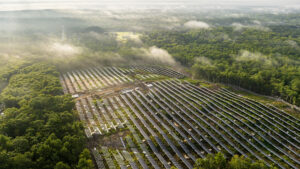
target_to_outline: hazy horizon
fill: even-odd
[[[65,0],[61,1],[55,0],[49,1],[51,0],[26,0],[22,1],[18,0],[0,0],[0,11],[8,11],[29,10],[60,9],[122,9],[143,8],[141,9],[149,8],[154,9],[167,8],[182,9],[191,7],[196,8],[225,8],[248,7],[268,7],[283,8],[300,9],[300,1],[296,0],[288,0],[284,1],[276,0],[221,0],[215,1],[203,0],[199,1],[193,0],[151,0],[153,1],[145,0],[109,0],[99,0],[101,1],[91,0],[84,1],[78,0]]]
[[[235,169],[239,168],[284,169],[300,169],[299,147],[300,125],[300,0],[49,0],[0,0],[0,169],[51,169],[146,168],[174,168],[183,169],[218,168]]]

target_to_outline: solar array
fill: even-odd
[[[202,158],[209,154],[223,152],[228,159],[235,154],[242,155],[253,160],[262,160],[269,165],[273,164],[279,168],[300,168],[300,120],[295,118],[272,106],[266,106],[254,100],[244,98],[223,88],[213,90],[203,86],[199,87],[177,79],[185,76],[170,69],[152,66],[130,66],[121,68],[114,67],[96,68],[67,72],[60,77],[65,94],[79,94],[76,100],[76,107],[79,117],[85,128],[86,135],[90,140],[107,136],[118,131],[128,131],[127,136],[118,138],[122,146],[118,148],[101,145],[101,142],[91,150],[98,168],[169,168],[173,166],[180,168],[192,168],[197,158]],[[110,95],[93,95],[85,96],[83,92],[95,89],[104,89],[110,86],[117,86],[125,83],[133,85],[131,87]],[[160,76],[174,77],[163,80],[147,82],[140,79],[156,78]],[[138,71],[149,72],[145,74],[138,74],[139,77],[130,75]],[[137,87],[137,81],[142,84],[145,88]]]

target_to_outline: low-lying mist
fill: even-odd
[[[282,24],[282,18],[287,18],[291,15],[299,15],[294,13],[283,13],[279,20],[276,14],[269,13],[265,14],[257,13],[253,14],[250,9],[242,11],[235,9],[228,10],[222,9],[208,9],[201,11],[182,9],[178,9],[170,10],[165,8],[159,9],[123,9],[121,10],[108,8],[101,10],[40,10],[0,11],[0,58],[8,58],[34,60],[41,60],[49,62],[55,65],[62,71],[76,67],[82,67],[94,65],[113,65],[136,64],[159,64],[179,67],[179,64],[167,50],[161,49],[154,44],[148,45],[143,42],[143,38],[152,32],[159,31],[172,31],[176,32],[197,31],[210,31],[219,27],[229,27],[236,31],[238,34],[245,29],[254,29],[260,31],[271,31],[271,26],[275,25]],[[232,40],[225,32],[219,35],[221,39]],[[289,45],[299,49],[297,42],[290,41],[285,42]],[[203,57],[199,57],[195,62],[201,61],[210,62]],[[294,19],[289,22],[297,23],[299,20]]]

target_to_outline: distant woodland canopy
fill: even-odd
[[[192,73],[195,78],[203,78],[210,81],[230,84],[251,90],[258,93],[267,95],[278,96],[291,103],[300,106],[300,46],[300,29],[296,26],[272,26],[269,31],[265,30],[261,30],[254,28],[245,28],[238,30],[230,26],[231,27],[220,27],[208,29],[203,29],[184,31],[164,31],[148,33],[142,40],[149,45],[155,45],[166,50],[173,55],[175,59],[185,66],[192,67]]]
[[[86,141],[81,123],[77,121],[76,117],[73,113],[74,103],[70,95],[63,95],[61,86],[59,80],[59,74],[54,67],[41,63],[33,64],[26,62],[15,63],[11,65],[5,65],[6,69],[3,68],[0,75],[0,80],[1,84],[6,84],[0,96],[1,102],[5,107],[4,113],[0,115],[0,169],[63,169],[78,168],[90,169],[94,168],[89,150],[85,149]]]

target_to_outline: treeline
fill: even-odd
[[[264,162],[260,161],[251,161],[250,159],[243,157],[245,156],[240,156],[236,155],[231,158],[230,160],[226,160],[226,159],[223,154],[219,152],[215,155],[210,154],[206,156],[208,157],[197,159],[196,161],[195,168],[193,169],[276,169],[276,167],[270,166],[270,167],[265,164]]]
[[[239,31],[232,27],[218,27],[205,30],[175,31],[154,32],[148,34],[142,40],[149,45],[155,45],[165,49],[174,56],[175,59],[185,66],[192,68],[192,72],[195,78],[203,78],[213,82],[219,82],[231,84],[251,90],[258,93],[267,95],[278,96],[291,103],[300,106],[300,100],[300,32],[297,26],[272,26],[270,31],[262,30],[258,28],[241,28]]]
[[[41,63],[33,63],[35,64],[12,67],[11,71],[7,73],[3,73],[1,76],[2,81],[7,80],[7,84],[0,96],[0,102],[5,108],[0,117],[0,168],[3,169],[58,169],[81,168],[90,169],[94,168],[89,151],[85,149],[86,141],[83,131],[83,127],[81,123],[77,121],[73,111],[74,103],[72,99],[69,95],[63,95],[61,86],[59,80],[59,74],[54,67]]]
[[[194,165],[194,169],[276,169],[278,168],[272,165],[270,166],[266,165],[263,161],[253,161],[248,158],[246,158],[243,156],[234,155],[231,159],[226,159],[224,155],[220,152],[216,153],[218,154],[208,154],[205,158],[201,158],[197,159],[195,164]],[[177,168],[173,166],[171,169],[177,169]]]

